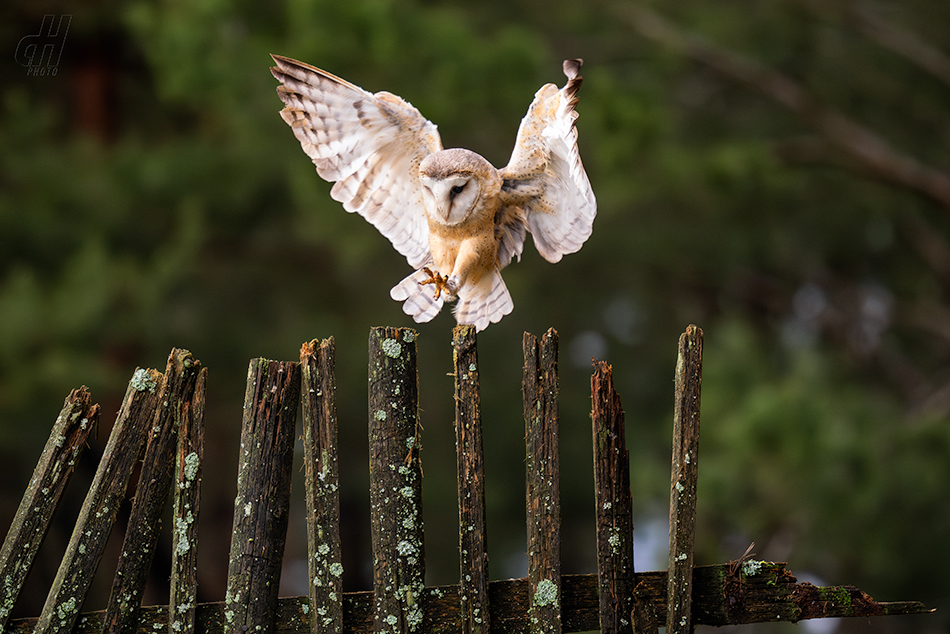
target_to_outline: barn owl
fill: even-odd
[[[273,55],[276,66],[270,71],[282,84],[276,89],[285,106],[281,114],[324,179],[334,183],[330,195],[348,211],[359,213],[382,233],[415,270],[396,285],[390,294],[417,323],[433,320],[445,302],[455,302],[455,316],[459,324],[472,324],[480,331],[511,312],[514,304],[500,273],[513,259],[520,259],[527,231],[531,233],[539,253],[552,263],[578,250],[591,234],[596,210],[595,198],[579,155],[575,122],[582,59],[566,60],[562,68],[568,80],[562,89],[550,83],[538,90],[519,128],[515,147],[507,166],[497,170],[482,156],[464,148],[443,149],[436,126],[405,100],[388,92],[370,93],[330,73],[289,58]]]

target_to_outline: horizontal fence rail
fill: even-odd
[[[44,608],[38,618],[8,619],[43,536],[99,411],[85,388],[73,391],[66,400],[0,551],[0,626],[4,632],[310,632],[314,634],[478,634],[526,632],[545,634],[599,630],[608,634],[690,632],[697,625],[721,625],[851,616],[877,616],[928,612],[921,602],[878,602],[853,586],[818,587],[797,581],[784,564],[746,559],[708,567],[693,564],[702,365],[702,330],[691,325],[680,338],[675,376],[672,467],[670,486],[670,557],[668,571],[638,572],[633,567],[634,528],[623,408],[607,363],[595,361],[591,383],[598,574],[562,576],[560,566],[558,335],[552,328],[539,338],[525,332],[522,390],[525,427],[528,577],[489,581],[477,342],[473,326],[458,326],[453,333],[459,511],[460,580],[458,585],[426,587],[416,330],[405,328],[373,328],[369,337],[368,433],[370,441],[370,491],[374,589],[343,593],[334,339],[304,343],[299,362],[251,360],[245,397],[226,597],[220,602],[196,604],[196,530],[199,512],[206,371],[188,351],[173,348],[164,373],[140,368],[134,374]],[[309,584],[308,597],[278,598],[280,568],[286,539],[298,411],[302,411]],[[79,613],[137,462],[143,465],[107,609],[97,612]],[[172,570],[169,606],[141,607],[140,602],[166,502],[172,498]]]

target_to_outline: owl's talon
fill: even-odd
[[[449,278],[432,271],[427,266],[422,269],[429,277],[420,283],[420,285],[434,284],[435,290],[434,299],[438,300],[443,290],[447,294],[451,294],[451,289],[449,285]]]

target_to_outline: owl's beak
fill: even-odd
[[[446,221],[448,222],[451,208],[451,202],[447,201],[445,203],[436,205],[438,214]]]

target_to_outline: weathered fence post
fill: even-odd
[[[338,429],[336,405],[335,362],[335,346],[333,337],[319,342],[315,339],[301,348],[303,424],[307,518],[310,613],[310,631],[314,634],[341,634],[343,627],[343,598],[338,459],[337,447]]]
[[[639,598],[635,588],[634,564],[633,513],[629,474],[629,456],[625,440],[624,413],[619,395],[614,388],[611,366],[601,361],[596,361],[591,380],[597,552],[600,607],[600,631],[605,634],[624,634],[632,631],[636,634],[656,634],[657,626],[653,606]]]
[[[693,580],[693,552],[697,489],[703,333],[697,326],[690,325],[679,339],[675,379],[675,391],[670,514],[670,540],[668,574],[668,599],[667,632],[671,634],[686,634],[693,630],[691,607]]]
[[[125,534],[102,629],[103,633],[133,634],[138,628],[138,615],[148,575],[161,529],[162,517],[171,487],[175,447],[185,405],[193,398],[196,376],[202,365],[188,351],[175,348],[170,353],[156,404],[156,410],[148,435],[148,439],[129,519],[129,529]]]
[[[323,634],[481,634],[517,632],[552,634],[598,630],[610,634],[655,634],[659,615],[667,615],[667,632],[688,632],[696,625],[715,626],[849,616],[862,617],[933,612],[918,602],[877,602],[854,586],[817,587],[797,580],[782,563],[749,560],[711,566],[693,567],[702,351],[702,331],[691,325],[680,339],[676,372],[671,494],[670,566],[668,571],[634,572],[632,505],[623,411],[609,365],[596,361],[591,384],[599,574],[561,575],[558,455],[558,394],[557,333],[551,328],[541,340],[524,333],[523,413],[525,417],[529,570],[526,578],[488,582],[483,468],[476,334],[471,326],[458,326],[453,333],[458,460],[461,579],[458,585],[425,588],[416,331],[377,327],[370,332],[369,419],[374,590],[342,593],[341,576],[333,339],[303,345],[300,364],[253,360],[249,368],[227,591],[223,601],[195,605],[195,536],[203,439],[202,428],[206,375],[184,350],[172,350],[166,374],[138,369],[133,378],[41,617],[10,619],[2,629],[11,634],[56,632],[86,634],[121,630],[126,625],[139,632],[319,632]],[[172,420],[179,423],[170,605],[143,607],[133,620],[114,596],[110,609],[78,615],[150,425],[153,429],[130,523],[137,540],[152,540],[163,488],[165,458],[173,436]],[[0,591],[15,598],[35,549],[29,530],[42,538],[51,510],[98,411],[83,389],[69,396],[0,553]],[[277,598],[289,506],[295,419],[303,384],[311,596]],[[147,545],[132,558],[144,562],[152,548]],[[0,605],[0,622],[8,616],[10,604]]]
[[[2,631],[16,602],[34,559],[49,528],[54,511],[82,453],[91,430],[98,425],[100,409],[98,404],[92,404],[87,388],[83,387],[72,391],[66,399],[31,478],[0,551],[0,613],[0,631]]]
[[[271,632],[277,613],[277,602],[282,561],[288,523],[295,425],[300,393],[300,367],[298,363],[270,361],[260,358],[250,361],[245,399],[227,587],[225,620],[228,631]]]
[[[485,479],[481,423],[476,328],[470,325],[458,325],[453,331],[453,352],[455,384],[456,431],[459,509],[460,585],[459,584],[461,629],[463,634],[486,634],[490,631],[487,532],[485,517]]]
[[[374,631],[396,633],[421,632],[425,610],[424,553],[420,443],[421,428],[418,417],[418,385],[416,339],[417,333],[410,328],[372,328],[369,339],[369,410],[371,530],[374,559]]]
[[[524,333],[523,344],[524,361],[523,390],[523,403],[526,426],[527,517],[529,572],[529,612],[532,632],[540,634],[561,634],[560,509],[559,486],[558,405],[559,386],[557,361],[558,347],[557,332],[552,328],[539,340],[529,333]]]
[[[193,398],[184,404],[178,436],[178,443],[174,468],[175,486],[172,521],[172,561],[168,613],[168,620],[173,634],[195,632],[197,603],[197,527],[200,498],[201,468],[203,459],[204,431],[203,423],[206,391],[207,368],[201,368],[196,379]]]
[[[157,398],[156,390],[163,379],[162,374],[155,370],[137,369],[131,380],[90,489],[85,499],[68,546],[43,608],[35,629],[35,633],[70,632],[100,561],[120,504],[124,498],[131,474],[141,455],[148,428],[154,417]]]

